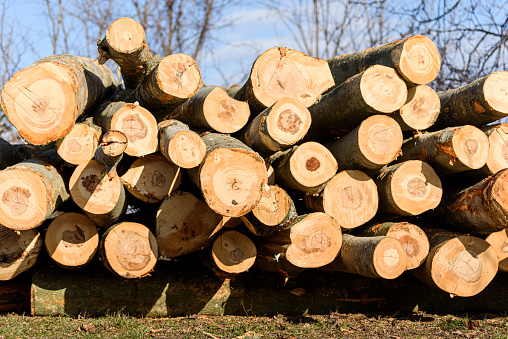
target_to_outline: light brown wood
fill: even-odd
[[[93,258],[98,248],[99,242],[99,237],[96,225],[85,215],[72,212],[70,213],[64,213],[55,218],[50,224],[46,232],[44,241],[46,249],[50,257],[59,265],[66,268],[76,268],[81,267],[89,263]]]
[[[252,267],[256,259],[257,253],[255,244],[246,235],[234,230],[222,232],[213,243],[211,250],[213,261],[217,268],[226,273],[232,274],[236,274],[244,272]]]
[[[100,146],[97,149],[95,153],[95,160],[100,164],[105,166],[109,178],[111,178],[117,175],[117,166],[123,157],[125,151],[128,146],[128,140],[126,136],[123,132],[114,130],[110,130],[103,135]]]
[[[394,112],[392,116],[400,125],[403,131],[418,130],[424,130],[432,126],[440,113],[441,105],[440,100],[437,94],[433,89],[426,85],[420,85],[408,88],[408,93],[406,102],[399,110]]]
[[[83,162],[87,162],[93,158],[101,137],[101,129],[89,120],[85,122],[75,124],[64,138],[57,140],[55,145],[59,156],[69,164],[78,165]]]
[[[158,124],[159,134],[159,152],[168,160],[179,167],[186,168],[192,168],[198,166],[202,161],[206,153],[206,145],[199,135],[195,132],[190,130],[188,126],[177,120],[170,119],[162,121]]]
[[[178,188],[181,183],[181,172],[178,166],[171,163],[160,154],[151,154],[141,158],[137,159],[121,177],[121,180],[126,189],[137,198],[145,202],[154,203],[158,202],[167,197],[170,193]]]
[[[498,266],[498,270],[502,272],[508,272],[508,229],[504,229],[490,234],[485,239],[491,246],[495,251],[497,255],[499,261]]]
[[[14,230],[0,225],[0,281],[3,281],[12,279],[31,268],[36,263],[39,253],[43,246],[43,242],[41,238],[38,230],[34,229],[19,231]]]
[[[279,47],[275,47],[266,51],[259,56],[254,63],[248,80],[235,96],[236,99],[249,102],[252,111],[257,113],[262,111],[273,104],[278,100],[284,98],[291,98],[301,102],[304,106],[308,107],[318,100],[319,96],[328,89],[334,85],[332,76],[326,60],[319,59],[308,56],[298,51],[287,48]]]
[[[341,227],[348,230],[355,228],[365,223],[374,217],[377,212],[379,202],[377,188],[373,180],[366,174],[357,170],[346,170],[338,173],[328,182],[323,190],[318,194],[306,194],[304,201],[307,208],[313,211],[325,212],[334,218]]]
[[[407,215],[418,215],[426,211],[434,209],[439,205],[443,193],[441,181],[434,171],[431,166],[424,162],[417,160],[412,160],[387,167],[375,180],[379,194],[379,211],[386,214]]]
[[[470,172],[475,172],[474,176],[485,178],[495,174],[501,170],[508,168],[508,124],[503,123],[482,128],[488,137],[489,143],[489,150],[486,164],[480,169]]]
[[[160,255],[169,258],[174,258],[186,254],[201,250],[211,245],[224,223],[224,217],[214,212],[204,201],[199,199],[190,193],[182,191],[175,191],[168,196],[162,203],[157,212],[156,221],[156,237]]]
[[[156,238],[148,228],[142,224],[131,222],[123,222],[111,226],[104,234],[101,238],[100,245],[100,254],[103,264],[112,272],[125,279],[141,278],[148,275],[152,272],[158,257],[158,250]]]

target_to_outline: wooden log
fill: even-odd
[[[215,133],[209,133],[202,137],[207,147],[207,153],[202,163],[197,167],[188,170],[192,181],[200,188],[205,200],[212,210],[224,216],[237,217],[247,214],[258,204],[267,182],[267,173],[264,160],[256,153],[237,139],[226,135]]]
[[[387,116],[381,115],[374,115],[366,119],[357,127],[351,132],[343,137],[324,144],[333,155],[337,161],[338,165],[338,171],[351,170],[373,171],[381,169],[385,165],[393,161],[399,156],[403,138],[401,129],[398,123],[393,119]]]
[[[324,212],[333,217],[341,228],[348,230],[355,228],[365,223],[374,217],[378,209],[378,194],[376,185],[372,179],[366,174],[357,170],[346,170],[338,173],[328,182],[323,190],[318,194],[306,194],[304,201],[306,207],[312,211]]]
[[[44,145],[63,137],[70,131],[79,116],[86,110],[95,106],[112,94],[116,84],[113,73],[105,66],[101,66],[90,59],[68,55],[60,55],[43,58],[31,66],[15,73],[2,89],[2,109],[23,138],[35,145]]]
[[[46,249],[50,257],[59,265],[65,268],[78,268],[88,264],[93,258],[98,248],[99,242],[99,236],[95,224],[85,215],[72,212],[70,213],[64,213],[55,218],[50,224],[46,232],[44,240]]]
[[[0,225],[0,281],[10,280],[29,269],[36,263],[39,253],[43,246],[43,243],[38,230],[34,229],[17,231]]]
[[[338,164],[332,154],[321,144],[314,142],[307,142],[284,151],[276,153],[267,160],[274,169],[278,184],[284,187],[298,190],[309,193],[313,193],[321,191],[326,183],[337,171]]]
[[[157,211],[156,224],[156,237],[160,256],[168,258],[173,258],[201,250],[211,245],[218,234],[224,223],[224,217],[216,213],[202,200],[190,193],[182,191],[175,191],[165,198]]]
[[[333,79],[326,61],[321,59],[310,57],[298,51],[287,48],[275,47],[264,52],[257,58],[252,67],[250,75],[247,81],[235,96],[235,99],[248,102],[253,112],[257,113],[262,111],[273,104],[278,100],[284,98],[291,98],[301,102],[304,106],[308,107],[318,100],[319,96],[328,89],[334,85]]]
[[[485,179],[476,184],[459,191],[446,190],[440,205],[436,210],[438,218],[446,222],[447,227],[452,227],[464,233],[479,234],[486,234],[502,230],[508,227],[508,169],[504,169],[493,176]]]
[[[198,166],[202,161],[206,153],[206,146],[200,136],[195,132],[190,130],[188,126],[177,120],[170,119],[162,121],[158,124],[159,134],[159,150],[166,159],[177,166],[184,168],[192,168]]]
[[[288,98],[284,98],[277,101],[272,105],[260,113],[241,130],[237,134],[238,138],[248,146],[265,156],[281,151],[297,143],[305,136],[311,124],[311,117],[307,108],[299,102],[293,99]]]
[[[9,228],[16,230],[25,230],[34,228],[39,226],[64,202],[70,197],[60,172],[52,165],[48,162],[41,159],[29,159],[7,168],[0,172],[0,224]]]
[[[140,223],[128,222],[123,222],[111,226],[101,237],[99,248],[99,253],[103,264],[113,273],[123,278],[129,279],[145,277],[152,272],[158,257],[158,250],[156,238],[148,228]]]
[[[421,265],[425,260],[429,252],[429,241],[424,231],[416,225],[406,222],[372,222],[363,227],[356,229],[354,235],[367,237],[386,236],[392,237],[396,239],[401,243],[402,247],[406,253],[407,257],[405,270],[411,270]]]
[[[440,289],[454,296],[468,297],[476,295],[484,289],[492,280],[496,274],[498,269],[498,259],[495,250],[484,240],[473,236],[456,234],[445,230],[433,230],[424,228],[427,234],[429,240],[430,248],[429,254],[424,264],[418,268],[411,271],[415,276],[429,285]]]
[[[443,128],[464,125],[471,125],[480,127],[508,116],[508,81],[508,71],[502,71],[500,72],[495,72],[463,86],[438,93],[441,103],[441,112],[431,130],[445,129]]]
[[[298,216],[293,202],[290,196],[281,188],[277,186],[271,185],[268,190],[264,191],[258,204],[252,211],[245,215],[240,217],[245,226],[256,236],[266,236],[285,228]]]
[[[359,125],[364,120],[370,116],[378,114],[388,114],[400,109],[407,100],[407,86],[394,69],[379,65],[375,65],[352,77],[341,85],[321,97],[321,99],[309,108],[312,119],[312,123],[305,140],[329,140],[347,134]]]
[[[235,83],[227,87],[223,88],[230,97],[234,98],[235,96],[242,87],[242,86],[239,85]]]
[[[435,79],[439,72],[441,64],[439,52],[432,40],[425,36],[417,35],[407,38],[353,53],[327,59],[336,85],[339,85],[352,76],[359,73],[370,66],[377,64],[395,68],[409,85],[417,85],[429,83]]]
[[[357,237],[352,235],[344,234],[342,237],[342,247],[337,259],[322,269],[326,271],[339,271],[358,274],[364,276],[373,278],[394,279],[401,275],[405,270],[407,263],[407,256],[401,244],[397,239],[387,236],[363,237]]]
[[[93,123],[90,119],[88,119],[81,123],[76,123],[65,137],[56,141],[55,145],[59,156],[68,163],[74,165],[78,165],[84,162],[87,162],[93,158],[101,137],[101,128]]]
[[[99,63],[104,64],[108,59],[112,59],[117,63],[120,68],[125,87],[134,89],[142,82],[144,74],[144,65],[148,59],[152,56],[149,48],[146,42],[145,32],[142,26],[136,20],[126,17],[122,17],[112,22],[108,27],[104,38],[98,40],[97,45],[100,56]]]
[[[100,164],[105,166],[108,177],[112,178],[117,175],[117,166],[123,157],[123,155],[128,145],[128,140],[126,136],[123,132],[114,130],[110,130],[104,134],[100,145],[97,149],[95,153],[95,160]]]
[[[486,164],[481,168],[476,170],[464,172],[464,174],[472,177],[482,179],[494,175],[501,170],[508,168],[508,124],[504,123],[483,127],[482,129],[488,137],[489,143],[489,149]]]
[[[408,93],[406,102],[399,110],[394,112],[392,116],[399,124],[402,130],[402,131],[419,130],[425,130],[432,126],[438,117],[441,109],[441,105],[439,97],[433,89],[426,85],[420,85],[408,88]]]
[[[503,229],[503,230],[491,233],[485,239],[491,246],[495,251],[499,261],[498,266],[498,270],[502,272],[508,272],[508,229]]]
[[[144,108],[136,104],[121,102],[105,102],[97,109],[94,116],[94,120],[97,125],[101,126],[103,133],[112,130],[117,130],[122,132],[127,136],[128,142],[127,148],[125,151],[126,154],[139,157],[156,152],[158,145],[157,122],[152,114]]]
[[[87,215],[96,225],[103,228],[108,227],[118,220],[125,212],[127,206],[125,190],[118,176],[112,178],[108,177],[105,166],[101,165],[96,160],[92,160],[87,163],[81,164],[76,167],[69,181],[70,194],[73,200]]]
[[[439,205],[443,193],[441,181],[434,171],[431,166],[424,162],[417,160],[412,160],[387,167],[375,180],[378,189],[379,197],[379,211],[386,214],[405,215],[418,215],[424,212],[435,208]]]
[[[181,172],[179,167],[171,163],[160,154],[150,154],[145,157],[136,159],[125,173],[121,176],[121,180],[125,188],[135,197],[143,201],[151,203],[156,203],[167,197],[170,193],[177,189],[181,183]]]
[[[237,274],[245,272],[253,266],[257,256],[257,250],[253,241],[245,235],[235,230],[229,230],[221,233],[215,240],[208,254],[204,254],[212,256],[210,261],[204,258],[205,262],[217,276],[225,278],[232,277]]]
[[[16,164],[24,160],[25,158],[18,150],[15,146],[12,145],[8,142],[1,138],[0,139],[0,170],[3,170],[8,167]]]
[[[451,174],[483,167],[487,161],[489,146],[489,141],[486,135],[480,130],[474,126],[466,125],[418,135],[404,142],[402,146],[402,154],[396,161],[419,160],[424,161],[430,164],[436,172],[442,175]]]
[[[275,185],[275,173],[274,169],[269,162],[265,162],[265,165],[267,170],[268,180],[267,184],[270,185]]]
[[[248,122],[250,115],[250,111],[248,103],[231,98],[222,88],[215,86],[203,86],[190,98],[168,115],[168,117],[179,120],[197,129],[212,130],[222,133],[234,133],[241,129]]]

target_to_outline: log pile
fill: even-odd
[[[266,51],[254,61],[250,75],[243,87],[204,86],[196,62],[186,54],[159,56],[150,52],[142,26],[128,17],[114,21],[98,44],[99,62],[66,54],[47,57],[16,73],[2,88],[2,108],[28,145],[13,145],[0,141],[0,280],[9,280],[34,265],[44,242],[47,253],[60,267],[79,268],[97,256],[107,269],[126,280],[149,275],[158,260],[172,260],[193,253],[221,279],[231,279],[248,270],[275,271],[290,279],[305,270],[341,271],[381,279],[393,279],[407,271],[432,286],[455,296],[474,296],[486,287],[499,269],[507,271],[508,187],[508,124],[484,126],[508,115],[508,72],[497,72],[462,87],[438,93],[427,85],[439,74],[440,56],[431,40],[420,35],[325,61],[291,49],[278,47]],[[124,85],[117,85],[113,73],[101,63],[112,58],[120,68]]]

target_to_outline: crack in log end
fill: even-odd
[[[407,190],[410,194],[411,196],[420,198],[425,197],[425,196],[427,192],[428,188],[425,181],[419,177],[413,177],[407,184]]]
[[[153,187],[158,187],[162,188],[165,186],[166,180],[165,176],[157,170],[155,170],[153,175],[152,176],[151,183]]]
[[[91,194],[93,194],[101,190],[101,186],[100,181],[101,181],[97,175],[93,174],[90,175],[85,177],[81,177],[81,185]]]
[[[73,231],[69,230],[65,230],[62,234],[62,239],[61,239],[63,244],[66,248],[73,247],[73,246],[80,247],[84,244],[86,239],[85,234],[85,232],[77,225],[73,225],[76,229]]]
[[[219,104],[217,116],[222,120],[229,122],[233,122],[235,117],[237,114],[236,109],[237,111],[237,106],[235,102],[231,100],[222,100]]]
[[[310,234],[309,234],[302,239],[298,244],[298,249],[307,255],[326,252],[332,245],[331,238],[324,230],[319,230],[315,232]]]
[[[319,169],[321,164],[320,165],[320,161],[315,157],[310,157],[312,158],[307,159],[305,166],[308,171],[313,172]]]
[[[243,250],[239,248],[237,248],[231,251],[228,251],[228,259],[235,263],[239,263],[243,261],[245,258],[245,254]]]
[[[135,232],[129,231],[121,231],[121,234],[116,241],[114,248],[119,263],[125,270],[132,271],[136,271],[144,269],[149,264],[151,249],[147,238]]]
[[[133,143],[146,137],[148,133],[148,129],[146,125],[140,117],[138,113],[129,113],[126,117],[122,119],[122,130],[127,138],[129,143]]]
[[[340,205],[344,210],[353,211],[361,207],[363,203],[363,195],[361,191],[355,186],[346,186],[340,191],[338,200]]]
[[[77,153],[81,152],[82,148],[81,144],[79,142],[76,138],[71,138],[66,144],[67,149],[71,152],[73,153]]]
[[[464,249],[452,258],[449,262],[449,271],[458,279],[465,282],[470,283],[476,283],[481,279],[485,264],[482,258],[478,256],[478,254],[470,250]]]
[[[173,80],[173,84],[179,89],[183,88],[183,83],[182,79],[183,75],[187,69],[186,65],[181,62],[177,62],[179,63],[172,63],[171,66],[175,71],[175,72]]]
[[[290,109],[286,109],[280,113],[277,122],[277,127],[282,131],[294,135],[299,132],[300,126],[303,122],[299,116],[294,111]]]
[[[419,253],[419,248],[417,240],[412,237],[408,235],[404,235],[398,239],[407,255],[409,259],[410,258],[416,257]]]
[[[468,138],[465,142],[465,146],[467,150],[468,153],[472,156],[477,153],[478,147],[478,141],[474,139]]]
[[[32,110],[39,115],[39,119],[43,119],[47,114],[47,109],[48,111],[51,101],[51,97],[49,96],[43,96],[45,97],[35,99],[33,102],[32,106]]]
[[[22,215],[27,211],[31,194],[28,189],[16,186],[12,186],[4,192],[2,198],[2,202],[7,205],[10,209],[12,214],[17,215]]]
[[[476,112],[480,114],[484,113],[485,112],[486,112],[485,108],[479,103],[477,101],[473,101],[473,107]]]

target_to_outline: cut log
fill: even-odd
[[[464,125],[471,125],[480,127],[508,116],[508,71],[496,72],[476,80],[471,83],[458,88],[438,93],[441,103],[441,112],[431,130],[445,129],[443,128]]]
[[[109,227],[123,215],[127,207],[126,196],[124,188],[118,176],[111,178],[108,177],[105,166],[101,165],[94,160],[85,163],[77,166],[72,175],[69,182],[70,193],[73,200],[88,216],[98,227]]]
[[[0,224],[9,228],[16,230],[25,230],[34,228],[39,226],[65,201],[70,197],[63,179],[59,171],[49,163],[40,159],[29,159],[7,168],[0,172]]]
[[[259,254],[267,258],[273,258],[276,260],[286,260],[293,265],[300,268],[317,268],[328,264],[333,261],[341,249],[342,239],[342,233],[340,227],[335,219],[324,213],[316,212],[297,217],[290,226],[290,228],[259,239],[256,243]]]
[[[498,270],[498,259],[495,250],[484,240],[472,236],[460,235],[444,230],[431,230],[425,229],[429,240],[430,248],[429,254],[424,264],[418,268],[411,271],[415,276],[429,285],[436,287],[452,295],[464,297],[474,296],[480,292],[492,281]]]
[[[32,267],[36,262],[39,254],[43,246],[43,243],[39,233],[36,229],[17,231],[0,225],[0,281],[3,281],[12,279],[21,273],[26,271]]]
[[[156,224],[156,237],[160,255],[167,258],[173,258],[201,250],[211,245],[218,234],[224,223],[224,218],[209,208],[207,204],[190,193],[181,191],[175,191],[165,198],[157,211]]]
[[[307,142],[285,151],[276,153],[267,160],[273,166],[278,184],[284,187],[298,190],[309,193],[313,193],[321,191],[326,183],[337,171],[337,162],[331,153],[325,147],[318,143],[314,142]]]
[[[364,224],[375,216],[378,209],[378,194],[375,182],[369,176],[362,172],[357,170],[347,170],[338,173],[328,182],[322,192],[318,194],[306,194],[304,201],[306,207],[312,211],[324,212],[333,217],[342,228],[350,230]]]
[[[405,270],[410,270],[420,266],[425,260],[429,252],[429,241],[424,231],[419,227],[413,224],[406,222],[385,222],[381,223],[373,222],[375,223],[370,223],[365,227],[359,228],[353,234],[366,237],[387,236],[395,238],[400,242],[407,256],[407,258]]]
[[[508,272],[508,229],[503,229],[503,230],[489,234],[485,240],[489,243],[496,253],[499,261],[498,266],[498,270],[504,272]]]
[[[402,155],[397,159],[398,161],[417,160],[428,162],[436,172],[442,175],[450,174],[480,168],[484,166],[488,157],[489,141],[485,133],[473,126],[466,125],[418,135],[404,142],[402,146]]]
[[[213,266],[211,268],[217,275],[225,277],[247,271],[254,263],[256,259],[257,253],[256,247],[252,240],[245,235],[235,230],[229,230],[220,234],[213,243],[211,250],[212,262]]]
[[[482,129],[488,137],[489,143],[489,150],[486,164],[480,169],[466,172],[463,174],[469,174],[469,172],[474,176],[482,179],[495,174],[501,170],[508,168],[508,124],[499,124],[491,126],[487,126]]]
[[[443,193],[441,181],[434,171],[431,166],[424,162],[417,160],[413,160],[390,166],[385,169],[375,180],[378,189],[379,197],[379,211],[386,214],[405,215],[418,215],[424,212],[435,208],[439,205]]]
[[[274,104],[263,111],[238,133],[238,138],[248,146],[263,155],[267,156],[279,151],[283,150],[295,144],[305,136],[311,124],[311,117],[307,108],[299,102],[293,99],[288,98],[277,100]]]
[[[0,170],[3,170],[8,167],[16,164],[24,160],[25,158],[18,150],[15,146],[12,145],[8,142],[1,138],[0,139]]]
[[[31,66],[15,73],[11,79],[2,88],[2,108],[12,124],[16,127],[20,135],[29,142],[35,145],[44,145],[63,137],[70,131],[77,119],[84,111],[93,107],[111,95],[116,85],[115,77],[108,67],[99,65],[90,59],[68,55],[60,55],[43,58]]]
[[[322,269],[326,271],[339,271],[358,274],[364,276],[373,278],[394,279],[401,275],[405,270],[407,263],[407,256],[405,251],[400,242],[396,239],[388,236],[360,237],[344,234],[342,237],[342,247],[340,252],[336,259],[330,264]]]
[[[105,37],[97,42],[100,57],[99,61],[102,65],[109,59],[114,60],[120,68],[125,87],[134,89],[142,82],[144,74],[144,65],[148,59],[152,56],[146,41],[145,32],[142,26],[136,20],[126,17],[122,17],[112,22],[107,28]]]
[[[136,104],[121,102],[106,102],[97,109],[94,116],[94,120],[97,125],[101,126],[103,133],[112,130],[117,130],[122,132],[127,136],[128,142],[127,148],[125,151],[126,154],[139,157],[155,152],[158,146],[157,122],[152,114],[144,108]]]
[[[457,192],[450,190],[445,190],[442,202],[436,211],[440,220],[446,221],[447,227],[453,228],[463,233],[480,234],[488,234],[508,228],[508,168],[497,173],[495,176],[489,177],[474,185]]]
[[[198,166],[202,161],[206,153],[206,146],[202,139],[196,132],[189,130],[189,127],[183,123],[177,120],[170,119],[161,122],[158,124],[159,134],[159,150],[166,159],[177,166],[184,168],[192,168]]]
[[[128,145],[128,141],[126,136],[122,131],[111,130],[105,133],[101,141],[101,145],[97,149],[95,153],[95,160],[100,164],[105,166],[108,177],[112,178],[117,175],[117,166],[123,157],[123,155]]]
[[[125,174],[121,176],[121,180],[126,189],[135,197],[143,201],[151,203],[156,203],[167,197],[170,193],[177,189],[181,183],[181,172],[179,167],[171,163],[160,154],[151,154],[135,160]]]
[[[441,64],[439,52],[432,40],[425,36],[417,35],[407,38],[353,53],[327,59],[336,85],[339,85],[352,76],[359,73],[370,66],[377,64],[395,68],[398,72],[406,81],[410,85],[417,85],[429,83],[435,79],[439,72]]]
[[[101,236],[99,253],[103,264],[113,273],[123,278],[129,279],[145,277],[152,272],[158,257],[158,250],[156,238],[148,228],[141,224],[132,222],[122,222],[112,226]]]
[[[98,248],[99,242],[99,236],[95,224],[85,215],[77,213],[63,213],[54,219],[49,226],[45,235],[45,247],[50,257],[59,265],[65,268],[79,268],[89,263],[93,258]]]
[[[101,128],[93,123],[91,120],[87,119],[82,123],[76,123],[65,137],[56,141],[55,145],[59,156],[69,164],[78,165],[82,163],[87,162],[93,158],[101,137]]]
[[[407,86],[394,69],[379,65],[369,67],[363,72],[354,76],[335,89],[322,96],[320,100],[309,108],[312,119],[312,123],[305,140],[329,140],[347,134],[359,125],[364,119],[376,114],[388,114],[400,109],[407,100]]]
[[[204,86],[197,91],[192,97],[174,110],[169,117],[179,120],[197,129],[212,130],[222,133],[232,133],[236,132],[246,125],[250,116],[250,112],[249,105],[245,102],[233,99],[220,87],[212,86]]]
[[[235,83],[235,84],[229,86],[225,88],[223,88],[229,96],[233,98],[238,92],[238,91],[243,87],[239,85]]]
[[[433,89],[426,85],[420,85],[408,88],[408,94],[406,103],[399,110],[394,112],[392,116],[400,125],[400,126],[403,131],[417,130],[425,130],[432,126],[438,117],[441,107],[440,99],[436,92]]]
[[[224,216],[237,217],[247,214],[258,204],[267,182],[267,173],[264,160],[260,156],[238,140],[229,136],[210,132],[202,137],[207,147],[207,154],[200,166],[188,170],[192,181],[200,188],[207,203],[215,212]]]
[[[310,57],[301,52],[287,48],[275,47],[266,51],[259,56],[254,63],[249,77],[247,81],[235,96],[235,99],[248,102],[253,112],[258,113],[272,105],[278,100],[284,98],[291,98],[300,102],[307,108],[317,101],[321,94],[334,85],[334,81],[326,60]]]
[[[247,228],[256,236],[266,236],[285,228],[298,216],[293,202],[290,196],[281,187],[271,185],[269,189],[263,192],[261,199],[256,207],[252,211],[245,215],[240,217]]]
[[[393,119],[387,116],[381,115],[374,115],[366,119],[356,128],[351,132],[345,136],[330,142],[324,144],[333,155],[337,161],[338,165],[338,171],[351,170],[373,171],[381,169],[385,165],[393,161],[399,156],[403,138],[401,129],[398,123]]]

